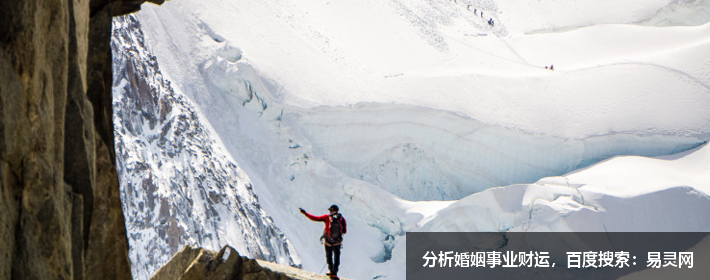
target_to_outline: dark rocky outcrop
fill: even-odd
[[[257,260],[247,258],[239,255],[237,251],[231,247],[227,246],[223,247],[219,252],[214,252],[199,248],[194,248],[187,246],[172,257],[170,261],[157,271],[151,278],[151,280],[228,280],[236,279],[251,280],[287,280],[291,279],[310,280],[328,280],[329,278],[324,275],[320,275],[288,266]]]
[[[131,279],[128,256],[128,247],[115,164],[111,101],[111,53],[110,48],[111,16],[139,10],[141,1],[89,0],[2,0],[0,4],[0,279]]]

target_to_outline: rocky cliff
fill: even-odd
[[[113,65],[113,100],[117,171],[120,179],[121,200],[125,208],[126,226],[130,247],[129,254],[133,279],[145,280],[186,244],[216,251],[226,245],[232,246],[248,257],[298,266],[300,261],[292,245],[261,206],[249,176],[227,152],[213,129],[180,88],[174,87],[169,74],[162,71],[157,58],[152,52],[149,38],[143,33],[141,24],[133,14],[114,18],[112,39]]]
[[[111,97],[111,53],[110,49],[111,17],[137,10],[143,1],[81,0],[2,0],[0,8],[0,279],[131,279],[127,254],[128,248],[114,155]]]
[[[201,280],[205,279],[220,280],[242,279],[247,280],[328,280],[330,277],[313,273],[289,266],[281,265],[265,261],[250,259],[240,255],[234,248],[227,246],[223,247],[219,252],[214,252],[199,248],[194,248],[187,246],[174,255],[168,263],[157,271],[150,279],[155,280]]]

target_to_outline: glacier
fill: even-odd
[[[125,210],[135,277],[143,280],[180,245],[214,246],[228,244],[247,254],[323,272],[322,246],[318,243],[322,225],[312,223],[298,213],[298,206],[316,213],[338,203],[350,226],[344,245],[342,275],[359,279],[403,279],[406,231],[708,231],[708,140],[710,136],[710,66],[708,20],[700,11],[683,23],[682,1],[577,1],[566,3],[550,0],[521,3],[517,1],[310,1],[215,1],[209,5],[199,1],[169,1],[159,8],[147,6],[133,18],[116,20],[115,55],[114,107],[116,112],[117,150]],[[496,18],[496,26],[486,25],[487,17]],[[165,202],[169,211],[156,217]],[[474,7],[487,16],[472,15]],[[554,62],[555,72],[543,68]],[[702,6],[703,0],[687,1]]]
[[[640,135],[617,133],[577,139],[566,139],[494,126],[446,112],[396,105],[370,104],[358,104],[351,107],[319,107],[298,117],[297,123],[313,148],[313,152],[347,175],[381,187],[402,198],[409,200],[455,200],[491,187],[509,185],[517,183],[532,183],[541,178],[565,173],[582,168],[616,155],[629,155],[654,156],[672,154],[696,147],[706,142],[702,137],[691,137],[655,135],[644,136]]]

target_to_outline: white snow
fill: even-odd
[[[216,1],[175,0],[156,7],[147,5],[136,15],[167,79],[191,100],[208,121],[229,155],[249,177],[263,208],[292,243],[307,270],[323,272],[323,248],[318,242],[323,227],[298,214],[298,206],[320,215],[330,204],[337,203],[348,222],[341,275],[358,279],[404,279],[405,231],[710,231],[710,149],[705,144],[710,138],[710,19],[707,12],[690,12],[682,7],[702,7],[706,1],[637,0],[609,1],[412,0]],[[496,26],[485,23],[493,17]],[[555,71],[544,69],[553,63]]]
[[[674,1],[660,10],[652,17],[641,22],[642,24],[656,26],[662,26],[689,25],[689,26],[705,24],[710,16],[710,0],[697,0],[693,1],[681,0],[679,1]]]
[[[508,0],[497,0],[501,10],[500,17],[516,33],[532,33],[539,32],[543,33],[568,30],[576,28],[592,26],[602,24],[629,24],[649,19],[655,15],[666,6],[674,6],[674,2],[685,2],[672,0],[625,0],[621,1],[611,0],[587,0],[567,1],[545,0],[526,0],[522,1]]]
[[[439,218],[418,229],[422,231],[499,231],[503,230],[526,231],[710,231],[710,177],[710,147],[706,145],[690,151],[663,157],[649,158],[634,156],[617,157],[585,169],[558,177],[544,178],[533,184],[489,189],[460,200],[438,214]],[[464,214],[470,216],[467,223],[453,223]]]
[[[114,19],[112,37],[114,81],[114,111],[117,164],[128,237],[130,246],[129,256],[133,263],[131,268],[135,279],[146,279],[184,245],[198,246],[215,251],[229,244],[246,256],[295,265],[301,262],[292,246],[260,206],[247,174],[237,166],[211,127],[183,94],[175,91],[169,80],[163,79],[161,70],[144,39],[138,22],[131,15]]]

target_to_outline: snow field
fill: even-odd
[[[184,0],[168,2],[158,9],[146,7],[138,16],[167,76],[195,103],[217,133],[227,151],[250,178],[262,206],[298,251],[305,269],[319,273],[323,265],[323,248],[317,242],[323,227],[298,214],[298,206],[319,215],[332,203],[340,205],[349,225],[343,256],[342,276],[360,279],[386,278],[404,279],[405,231],[625,231],[709,231],[706,155],[710,124],[710,58],[707,54],[707,25],[676,27],[643,27],[634,24],[665,14],[681,18],[685,13],[666,13],[677,1],[457,1],[215,1],[211,3]],[[621,157],[565,174],[613,156],[630,154],[652,156],[676,153],[694,147],[700,148],[678,159]],[[473,15],[464,4],[468,2],[496,20],[495,28]],[[555,72],[543,67],[554,63]]]

